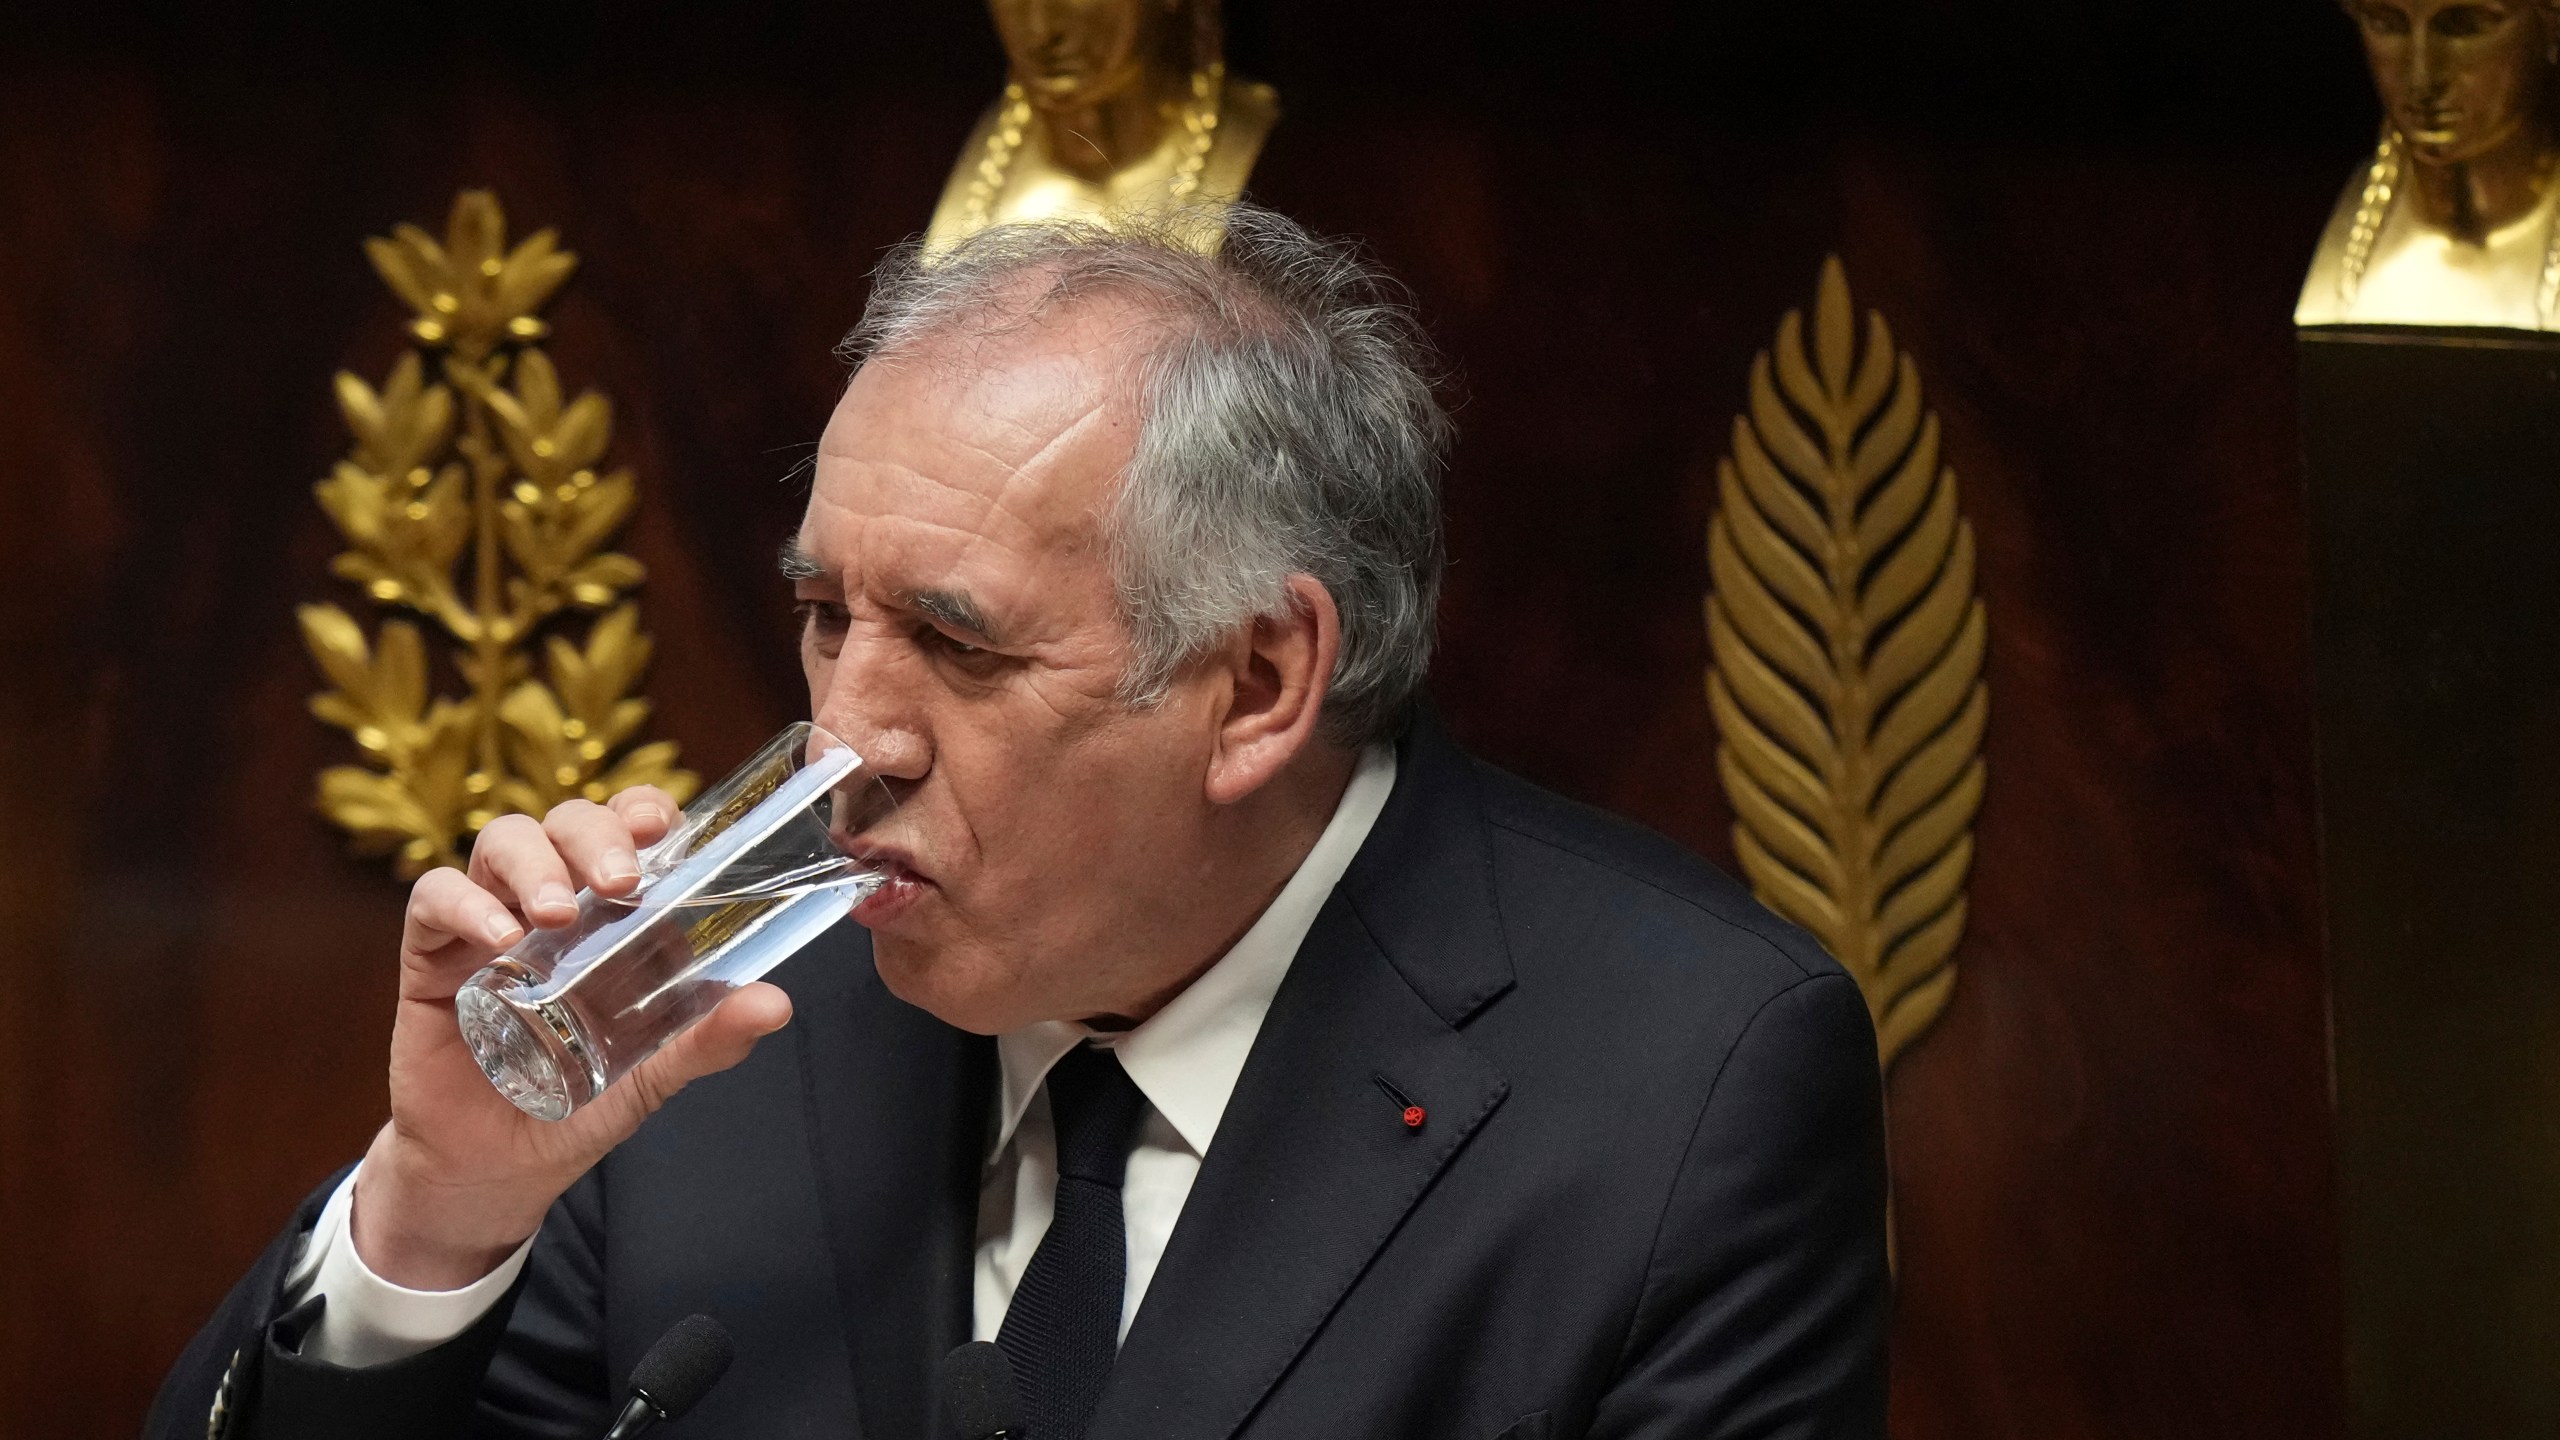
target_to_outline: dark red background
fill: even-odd
[[[1458,370],[1463,438],[1448,488],[1455,562],[1435,687],[1459,734],[1505,765],[1730,857],[1700,682],[1707,484],[1756,351],[1832,250],[1918,360],[1978,535],[1992,629],[1990,783],[1956,998],[1891,1086],[1903,1288],[1895,1338],[1897,1436],[2335,1436],[2342,1431],[2333,1151],[2313,854],[2305,550],[2287,313],[2313,239],[2373,120],[2345,22],[2326,1],[1860,0],[1825,6],[1261,0],[1234,13],[1238,66],[1279,84],[1289,111],[1256,178],[1260,196],[1325,229],[1361,233],[1409,283]],[[291,623],[296,602],[344,597],[309,485],[345,446],[326,383],[340,365],[380,379],[402,318],[357,247],[402,219],[439,225],[456,187],[495,185],[520,231],[553,224],[586,264],[553,312],[563,375],[611,394],[646,499],[627,544],[649,564],[658,730],[716,772],[801,705],[770,549],[797,514],[792,479],[842,380],[831,355],[881,247],[921,224],[998,67],[984,17],[972,3],[277,7],[179,0],[148,8],[13,19],[0,49],[0,998],[0,1435],[129,1435],[169,1359],[293,1202],[377,1125],[399,888],[310,814],[311,776],[346,747],[300,708],[315,682]]]

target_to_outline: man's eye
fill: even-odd
[[[803,600],[795,603],[794,610],[804,628],[824,632],[841,631],[849,622],[849,611],[845,604],[814,600]]]
[[[983,647],[961,640],[935,627],[927,626],[922,628],[921,639],[927,646],[958,657],[984,656],[991,653]]]

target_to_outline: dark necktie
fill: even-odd
[[[1081,1440],[1114,1363],[1125,1290],[1126,1244],[1120,1193],[1127,1157],[1150,1104],[1112,1053],[1081,1044],[1056,1063],[1045,1080],[1056,1130],[1059,1173],[1053,1219],[1019,1282],[996,1340],[1013,1365],[1023,1402],[1029,1440]]]

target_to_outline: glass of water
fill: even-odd
[[[866,856],[863,837],[896,806],[894,793],[844,742],[813,724],[796,722],[694,802],[668,835],[639,854],[640,881],[631,894],[610,898],[582,890],[577,920],[565,927],[537,929],[472,977],[455,996],[458,1026],[484,1073],[507,1100],[537,1118],[556,1122],[585,1105],[738,987],[764,975],[868,898],[887,878]]]

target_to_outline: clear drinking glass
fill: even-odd
[[[557,1121],[584,1105],[708,1011],[731,990],[766,974],[873,893],[886,878],[867,859],[860,838],[896,806],[895,795],[844,741],[804,721],[789,727],[692,804],[667,836],[639,854],[640,881],[633,893],[616,899],[581,891],[577,920],[563,928],[537,929],[472,977],[456,995],[457,1023],[484,1073],[506,1099],[536,1118]]]

